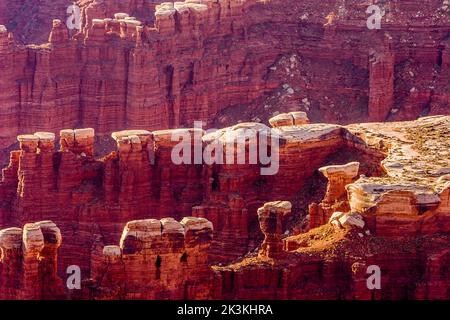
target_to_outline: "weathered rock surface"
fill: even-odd
[[[310,206],[310,213],[312,220],[317,222],[312,228],[325,223],[320,219],[314,219],[315,216],[323,217],[323,212],[339,215],[337,211],[352,212],[337,219],[330,218],[330,223],[334,220],[351,222],[351,214],[357,214],[362,215],[367,223],[368,228],[379,235],[390,236],[403,236],[441,232],[445,232],[448,224],[448,215],[446,211],[449,182],[447,176],[449,166],[447,146],[448,142],[448,118],[437,116],[422,118],[415,122],[394,123],[358,125],[348,126],[349,130],[364,140],[368,146],[381,150],[388,150],[386,158],[382,162],[385,173],[382,177],[369,177],[363,176],[357,180],[352,182],[352,177],[356,177],[356,170],[348,170],[347,181],[340,185],[329,181],[327,192],[324,199],[320,205],[314,204]],[[345,177],[343,167],[339,166],[334,166],[320,169],[325,172],[338,172]],[[331,192],[333,184],[338,192]]]
[[[150,23],[154,21],[154,9],[156,5],[165,1],[161,0],[124,1],[84,0],[67,1],[63,0],[55,0],[53,1],[46,0],[38,2],[32,1],[23,2],[17,1],[12,2],[4,1],[0,1],[0,23],[5,25],[14,33],[15,37],[19,42],[24,44],[35,43],[39,44],[46,41],[51,30],[51,24],[47,23],[53,18],[66,22],[69,16],[67,10],[74,3],[80,7],[81,19],[81,27],[83,28],[92,21],[93,18],[105,18],[110,17],[119,12],[126,12],[140,20],[145,21]]]
[[[365,223],[361,215],[352,213],[350,213],[343,216],[338,219],[340,225],[344,228],[349,229],[356,228],[363,229],[365,224]]]
[[[29,223],[24,225],[23,229],[14,227],[0,230],[0,299],[59,299],[63,298],[63,284],[61,280],[57,275],[57,263],[58,249],[61,244],[61,233],[58,227],[52,221],[43,221],[35,223]]]
[[[320,204],[312,203],[309,208],[310,219],[309,223],[310,229],[324,224],[327,221],[331,219],[333,212],[346,211],[350,209],[347,197],[347,192],[345,188],[347,185],[353,182],[357,179],[360,165],[358,162],[352,162],[345,165],[336,165],[319,168],[319,170],[328,180],[326,193],[324,198]]]
[[[129,130],[112,133],[118,149],[102,159],[94,158],[93,129],[62,130],[59,136],[60,151],[55,150],[55,134],[44,132],[18,136],[20,150],[11,152],[10,164],[4,169],[0,186],[0,224],[6,231],[0,232],[2,254],[0,294],[4,297],[61,298],[56,272],[62,277],[68,265],[80,265],[83,277],[83,290],[65,292],[73,298],[125,299],[174,298],[221,298],[250,299],[254,298],[369,299],[373,296],[378,299],[427,298],[448,299],[449,278],[443,270],[449,270],[448,233],[450,229],[448,133],[450,122],[448,116],[422,118],[413,122],[363,124],[344,127],[335,125],[307,124],[269,128],[262,124],[246,123],[206,134],[200,129],[184,129],[159,131]],[[216,163],[206,164],[184,163],[176,166],[172,161],[172,151],[179,141],[172,135],[189,137],[182,145],[190,150],[192,157],[199,146],[202,152],[213,144],[226,146],[249,130],[260,133],[270,133],[279,139],[279,170],[272,176],[261,176],[261,164]],[[330,212],[331,223],[338,221],[335,226],[328,226],[329,216],[322,225],[303,234],[284,233],[288,225],[286,219],[299,209],[293,205],[318,168],[326,175],[329,184],[322,203],[346,202],[350,210]],[[364,285],[364,267],[377,264],[390,276],[383,280],[383,290],[371,294]],[[323,165],[329,157],[340,153],[344,148],[366,154],[357,163],[346,161],[342,164]],[[368,164],[381,159],[384,174],[366,175]],[[234,144],[229,151],[236,157],[251,150],[250,140],[244,140],[245,149]],[[21,266],[30,261],[30,276]],[[270,202],[281,195],[287,202]],[[29,281],[35,282],[38,289],[29,289]],[[263,135],[257,135],[257,145],[261,146]],[[27,221],[50,220],[57,224],[47,221],[31,224]],[[359,170],[365,174],[354,182]],[[15,286],[7,279],[19,279]],[[260,253],[246,254],[258,248]],[[405,285],[412,289],[405,293]]]
[[[273,127],[294,126],[295,125],[309,124],[310,122],[306,113],[304,112],[289,112],[291,113],[284,114],[280,114],[270,119],[269,120],[270,125]]]
[[[172,218],[164,218],[160,220],[152,219],[132,221],[127,223],[120,239],[120,246],[104,246],[101,259],[97,260],[93,266],[92,275],[94,285],[91,292],[92,298],[99,299],[207,299],[213,296],[211,284],[213,280],[213,273],[209,266],[207,252],[212,240],[213,225],[206,219],[190,217],[185,217],[179,222]]]
[[[258,209],[258,217],[261,230],[265,237],[259,255],[264,257],[275,258],[279,258],[283,251],[283,245],[282,240],[286,227],[287,216],[291,214],[292,204],[287,201],[268,202],[262,207]]]
[[[380,4],[386,13],[380,32],[367,29],[365,7],[358,1],[334,1],[238,0],[183,2],[155,6],[159,1],[79,1],[82,17],[82,31],[76,34],[65,27],[67,3],[59,0],[9,4],[3,0],[0,4],[0,23],[6,26],[0,33],[0,130],[0,144],[2,148],[11,144],[20,132],[50,131],[54,133],[65,127],[93,127],[100,136],[126,127],[151,130],[191,126],[194,120],[203,120],[210,126],[224,127],[240,120],[266,122],[276,112],[306,112],[312,122],[351,123],[357,122],[414,119],[423,114],[447,114],[449,109],[448,81],[449,49],[448,30],[450,22],[441,0],[429,0],[425,9],[421,1]],[[40,41],[36,44],[24,46],[16,42]],[[334,17],[328,24],[327,17]]]

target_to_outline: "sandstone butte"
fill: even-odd
[[[23,132],[47,131],[55,133],[66,127],[93,128],[100,137],[127,128],[153,130],[193,126],[193,120],[204,120],[209,127],[221,128],[234,124],[239,120],[265,122],[278,112],[305,111],[312,121],[345,124],[361,122],[411,120],[428,115],[448,114],[450,109],[449,86],[450,44],[448,34],[450,23],[450,8],[445,0],[428,0],[426,6],[419,0],[385,2],[382,30],[368,30],[366,5],[359,0],[338,1],[294,0],[203,0],[158,4],[163,1],[133,1],[79,0],[83,19],[82,30],[77,33],[65,27],[67,0],[26,1],[0,1],[0,6],[0,55],[0,147],[6,147],[14,143],[16,136]]]
[[[9,165],[3,169],[0,187],[0,249],[0,299],[13,299],[258,299],[449,299],[450,232],[450,116],[425,117],[414,121],[347,125],[305,123],[304,113],[281,114],[270,121],[280,140],[280,171],[274,176],[260,176],[260,165],[218,164],[211,165],[173,164],[169,157],[174,143],[170,138],[171,130],[156,131],[134,130],[115,132],[116,150],[101,159],[94,156],[94,129],[63,129],[59,135],[59,150],[55,146],[55,135],[47,132],[19,135],[20,149],[11,152]],[[370,291],[366,285],[366,270],[369,265],[378,265],[383,271],[382,290]],[[69,265],[79,265],[82,271],[82,289],[69,291],[65,286],[66,270]],[[240,134],[242,128],[268,129],[260,123],[242,123],[219,131],[217,141],[226,143],[226,139]],[[205,149],[211,141],[210,133],[201,137]],[[193,129],[178,129],[194,135]]]
[[[81,32],[75,33],[64,26],[65,1],[44,1],[40,4],[0,1],[0,40],[0,148],[10,151],[8,164],[3,168],[0,186],[0,299],[450,299],[450,115],[450,78],[449,6],[442,0],[386,2],[382,31],[367,30],[365,7],[360,1],[272,0],[192,0],[173,4],[160,1],[78,1],[84,18]],[[278,174],[262,177],[260,164],[173,164],[171,133],[185,133],[205,149],[215,140],[225,146],[228,140],[239,137],[246,128],[267,133],[267,123],[280,140]],[[382,269],[382,290],[368,290],[366,268],[376,264]],[[81,290],[66,287],[67,267],[75,265],[81,267]],[[191,127],[195,119],[223,128],[212,135]]]

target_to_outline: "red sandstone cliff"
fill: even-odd
[[[94,263],[92,272],[93,284],[91,291],[91,297],[98,299],[207,299],[212,297],[211,283],[215,277],[208,264],[208,258],[207,251],[211,242],[213,228],[211,223],[205,219],[190,217],[185,217],[179,222],[170,217],[159,220],[151,219],[128,222],[122,234],[120,241],[120,246],[107,246],[103,248],[103,258]]]
[[[122,299],[406,299],[449,299],[450,243],[448,117],[430,117],[406,123],[379,123],[344,126],[312,122],[335,122],[402,120],[449,112],[450,51],[448,9],[438,0],[430,1],[426,8],[418,1],[387,2],[381,31],[367,30],[365,8],[359,1],[334,2],[300,1],[193,1],[157,6],[153,20],[154,1],[93,1],[82,1],[83,31],[76,35],[66,29],[58,0],[50,10],[47,3],[5,7],[6,0],[0,2],[0,21],[9,27],[0,27],[0,148],[11,144],[17,135],[18,150],[12,151],[0,184],[0,298],[54,299],[67,298]],[[218,144],[236,158],[249,153],[253,143],[261,148],[261,137],[268,132],[280,138],[278,172],[272,176],[261,176],[262,164],[175,164],[171,158],[173,133],[190,136],[187,148],[204,150]],[[192,126],[194,119],[221,126],[250,119],[271,124],[272,130],[261,123],[242,123],[208,134],[201,129],[153,130]],[[62,283],[68,265],[79,265],[82,272],[82,290],[67,290]],[[365,282],[367,266],[378,265],[383,270],[382,291],[369,291]],[[37,17],[61,18],[44,22],[52,32],[34,33],[25,21],[30,11]],[[246,141],[245,148],[229,147],[228,142],[244,135],[247,129],[258,133],[255,141]],[[96,143],[96,137],[113,132],[114,151],[103,157],[95,157],[111,142]],[[19,44],[46,38],[49,42],[39,45]]]
[[[16,135],[25,131],[56,131],[63,127],[93,127],[99,135],[126,128],[161,129],[192,125],[193,120],[205,120],[209,125],[224,126],[240,120],[266,120],[277,111],[307,111],[312,121],[343,122],[397,120],[413,119],[420,115],[449,113],[448,87],[449,77],[448,13],[440,0],[432,0],[424,9],[421,1],[395,2],[385,4],[386,15],[379,30],[367,30],[365,8],[357,1],[333,2],[271,0],[263,3],[256,0],[199,1],[189,4],[178,3],[175,7],[161,7],[156,11],[155,24],[144,18],[153,13],[154,1],[135,1],[113,2],[96,0],[81,2],[84,21],[83,32],[69,40],[63,23],[54,24],[50,44],[21,46],[15,43],[5,30],[0,33],[0,55],[3,62],[0,66],[0,137],[2,147],[11,144]],[[13,6],[0,15],[0,23],[10,26],[12,17],[26,15],[27,11]],[[51,18],[58,18],[64,23],[64,12],[48,11],[41,3],[39,15],[46,15],[45,25],[51,27]],[[126,19],[109,19],[117,12],[125,12],[140,20]],[[17,33],[24,25],[21,17],[12,30]],[[335,17],[327,24],[327,16]],[[6,7],[6,1],[1,1],[0,6]],[[415,16],[420,8],[421,16]]]
[[[0,232],[2,282],[0,286],[1,297],[59,298],[62,292],[57,273],[64,277],[68,265],[80,265],[83,276],[83,290],[65,292],[73,298],[119,299],[140,298],[206,298],[353,299],[448,298],[449,278],[444,270],[448,270],[448,234],[450,225],[448,172],[448,117],[431,117],[412,122],[343,126],[307,123],[304,114],[294,113],[279,116],[270,120],[280,140],[278,173],[273,176],[260,176],[261,165],[222,164],[208,165],[191,164],[175,165],[170,158],[173,133],[183,133],[193,138],[187,146],[196,149],[195,139],[201,138],[203,150],[214,142],[220,144],[243,134],[243,128],[253,128],[260,132],[266,130],[262,124],[246,123],[205,135],[198,129],[186,129],[155,131],[131,130],[113,133],[118,150],[101,159],[94,158],[94,131],[90,129],[64,130],[60,132],[60,151],[55,150],[55,135],[44,132],[19,136],[20,150],[12,152],[9,166],[4,168],[0,191],[0,226],[7,229]],[[311,202],[299,202],[318,168],[328,179],[328,186],[318,211],[310,211],[309,218],[296,212]],[[365,269],[372,264],[378,265],[390,276],[383,278],[383,290],[370,292],[365,285]],[[60,246],[59,236],[51,237],[46,250],[46,231],[50,225],[64,238]],[[353,154],[338,165],[328,161],[338,154]],[[309,221],[309,231],[300,232],[289,224],[298,224]],[[44,264],[28,276],[27,262],[29,257],[31,265]],[[29,277],[40,283],[38,290],[28,288]],[[32,250],[23,239],[38,239]],[[250,151],[233,147],[236,156]],[[31,221],[49,219],[54,222],[26,224]],[[21,285],[11,287],[8,281],[11,277]],[[372,171],[378,163],[384,172]]]
[[[95,11],[95,18],[106,18],[112,16],[118,12],[126,12],[135,17],[143,21],[150,23],[154,21],[154,6],[165,1],[159,0],[131,0],[127,1],[107,0],[78,0],[74,1],[60,0],[44,0],[42,1],[31,0],[27,1],[0,1],[0,24],[6,25],[11,32],[13,32],[17,41],[23,44],[38,44],[46,42],[51,29],[50,19],[59,19],[64,22],[68,17],[67,8],[75,2],[81,9],[81,24],[85,27],[87,20],[92,19],[92,16]]]

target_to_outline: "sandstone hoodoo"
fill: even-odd
[[[125,128],[152,130],[191,126],[194,120],[203,120],[210,126],[223,127],[242,120],[267,122],[275,114],[293,112],[296,123],[306,121],[301,113],[307,113],[312,122],[351,123],[373,121],[410,120],[425,115],[449,114],[449,51],[448,30],[450,23],[447,6],[440,0],[429,0],[425,8],[422,1],[390,1],[378,4],[383,15],[380,30],[367,29],[366,7],[358,1],[239,0],[166,2],[156,0],[152,1],[78,1],[81,29],[77,31],[68,21],[66,0],[46,0],[21,6],[2,0],[0,4],[0,75],[0,147],[7,147],[13,143],[16,135],[22,132],[47,131],[55,133],[64,127],[93,127],[101,137]],[[327,17],[334,17],[329,24]]]
[[[1,251],[0,276],[1,282],[0,299],[48,299],[63,298],[64,289],[62,280],[57,275],[57,259],[58,249],[61,244],[61,233],[58,227],[51,221],[43,221],[35,223],[28,223],[24,225],[23,229],[14,227],[0,230],[0,245]]]
[[[172,218],[137,220],[128,222],[123,230],[119,246],[110,245],[103,248],[102,259],[99,259],[93,267],[92,274],[94,281],[92,297],[98,299],[202,299],[211,298],[210,283],[213,279],[213,273],[208,264],[208,257],[207,252],[211,243],[213,227],[210,221],[202,218],[185,217],[179,222]]]
[[[258,209],[258,215],[261,231],[264,233],[265,237],[260,254],[262,256],[266,256],[272,258],[277,258],[283,252],[282,247],[283,247],[282,238],[286,224],[287,218],[291,211],[292,206],[290,202],[286,201],[277,201],[264,204],[264,206]]]
[[[349,209],[349,205],[347,197],[347,192],[345,187],[355,181],[358,175],[359,167],[359,162],[352,162],[345,165],[335,165],[319,168],[319,170],[328,180],[327,188],[325,197],[319,205],[312,203],[309,208],[310,212],[310,227],[316,227],[324,224],[327,220],[331,218],[333,212],[337,210],[343,211]]]
[[[349,300],[450,299],[450,6],[447,0],[383,1],[365,3],[355,0],[227,0],[145,1],[79,0],[69,4],[63,0],[21,1],[0,1],[0,299],[191,300],[326,299]]]
[[[118,299],[170,299],[329,298],[365,299],[374,296],[363,282],[362,266],[378,265],[385,273],[398,275],[382,280],[383,290],[374,293],[380,299],[418,298],[446,299],[450,284],[445,272],[428,273],[431,265],[446,271],[449,261],[448,247],[450,226],[449,195],[449,117],[437,116],[409,122],[362,124],[346,126],[318,124],[284,125],[276,128],[280,141],[280,170],[274,176],[260,176],[258,165],[227,164],[171,164],[170,155],[173,143],[169,134],[180,130],[158,131],[130,130],[113,133],[118,149],[102,159],[92,156],[94,132],[90,129],[61,131],[57,151],[54,134],[42,132],[19,136],[20,149],[12,152],[0,184],[1,216],[0,246],[2,250],[0,291],[3,297],[58,298],[64,293],[75,298]],[[81,290],[69,290],[60,285],[67,267],[72,265],[81,267]],[[324,179],[322,175],[329,181],[322,188],[323,200],[318,204],[299,202],[312,182],[317,184]],[[294,212],[301,209],[309,209],[309,230],[294,233],[292,227],[304,220],[307,216]],[[28,289],[29,277],[40,286],[39,292]],[[366,170],[376,167],[374,161],[383,169],[370,176]],[[234,127],[222,130],[219,136],[236,132]],[[416,270],[406,276],[400,272],[404,268]],[[205,136],[203,148],[207,148],[211,137]],[[407,295],[402,288],[407,285],[413,288]],[[54,221],[28,223],[38,219]],[[306,194],[312,200],[317,198],[314,194]],[[196,130],[184,129],[192,134]]]

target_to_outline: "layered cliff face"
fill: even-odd
[[[237,144],[248,131],[258,133],[271,132],[269,128],[261,124],[246,123],[207,134],[201,129],[182,129],[157,131],[131,130],[116,132],[111,135],[117,143],[116,151],[100,159],[94,158],[94,129],[62,129],[59,135],[59,151],[55,146],[55,135],[48,132],[39,132],[29,135],[19,135],[20,151],[12,151],[9,165],[4,169],[0,190],[3,200],[1,221],[6,226],[12,223],[19,226],[31,220],[52,219],[62,229],[69,241],[61,247],[61,264],[78,264],[84,268],[89,268],[85,257],[99,251],[98,246],[116,242],[124,223],[130,220],[171,216],[178,218],[191,215],[208,219],[216,226],[214,239],[210,254],[214,261],[229,261],[255,248],[262,234],[258,230],[257,209],[265,202],[278,196],[293,201],[319,166],[326,162],[328,156],[345,149],[366,151],[363,143],[350,141],[346,137],[349,131],[337,125],[317,124],[300,126],[293,130],[288,127],[276,127],[271,134],[279,140],[279,147],[266,150],[274,154],[269,163],[230,163],[227,157],[230,152],[229,140]],[[173,149],[180,146],[180,141],[184,144],[193,160],[199,147],[201,155],[208,148],[220,146],[223,153],[224,164],[188,161],[178,164],[174,162]],[[247,149],[232,145],[231,154],[237,160],[240,154],[248,158],[254,141],[244,140]],[[70,252],[76,249],[82,259],[78,263]],[[262,149],[267,140],[260,136],[258,143]],[[264,170],[272,169],[274,175],[260,175]],[[188,140],[183,141],[178,138],[185,136]]]
[[[387,151],[387,158],[381,162],[386,174],[380,177],[367,177],[363,175],[357,180],[358,163],[319,168],[329,180],[326,194],[318,209],[310,211],[310,231],[297,235],[285,235],[282,227],[286,208],[280,202],[267,204],[258,211],[262,230],[266,236],[258,256],[249,255],[238,262],[216,268],[222,279],[222,297],[239,299],[449,299],[450,282],[449,277],[450,256],[448,250],[450,223],[450,213],[448,209],[449,179],[448,135],[449,117],[431,117],[412,122],[388,124],[363,124],[348,127],[349,131],[358,136],[373,148]],[[380,269],[380,287],[370,289],[368,279],[375,267]],[[332,209],[346,210],[341,212]]]
[[[190,0],[174,3],[150,0],[128,1],[78,0],[81,11],[81,31],[68,30],[65,25],[66,2],[59,1],[0,2],[0,36],[0,154],[10,154],[0,182],[0,299],[405,299],[450,299],[450,209],[449,116],[430,116],[407,122],[391,122],[449,113],[450,21],[447,1],[429,0],[425,9],[419,0],[379,2],[384,12],[379,31],[367,29],[367,5],[359,1],[229,0]],[[64,285],[68,266],[80,266],[82,287],[76,291]],[[368,268],[375,266],[381,269],[381,289],[369,290],[366,281]],[[224,129],[206,132],[213,125]]]
[[[47,42],[51,28],[50,19],[59,19],[65,22],[72,12],[68,13],[68,8],[74,4],[79,5],[81,16],[80,22],[82,27],[86,26],[90,20],[91,14],[85,13],[95,12],[95,18],[107,18],[118,12],[126,12],[135,17],[143,21],[150,23],[154,21],[154,10],[156,5],[165,1],[159,0],[140,0],[136,1],[132,0],[128,1],[110,0],[78,0],[74,1],[66,0],[58,0],[54,1],[44,0],[38,1],[34,0],[30,1],[0,1],[0,24],[4,24],[14,35],[16,40],[22,44],[39,44]]]
[[[93,284],[91,288],[91,298],[102,299],[207,299],[212,297],[211,285],[214,275],[208,264],[208,257],[207,252],[211,242],[213,227],[210,221],[201,218],[185,217],[179,222],[171,218],[139,220],[128,222],[122,234],[119,247],[111,245],[103,247],[103,258],[94,263],[92,272]]]
[[[199,128],[156,131],[133,130],[112,133],[118,149],[100,160],[94,157],[94,129],[62,130],[59,135],[59,151],[55,151],[55,135],[43,132],[19,136],[20,150],[11,152],[10,164],[4,169],[0,190],[2,204],[0,213],[2,260],[0,268],[4,274],[0,291],[5,298],[18,294],[33,298],[59,298],[62,292],[58,277],[65,277],[68,265],[81,266],[82,290],[65,290],[73,298],[121,299],[180,298],[188,299],[205,298],[353,299],[448,298],[449,276],[448,234],[450,230],[449,196],[448,117],[426,117],[413,122],[363,124],[344,127],[324,124],[309,124],[303,113],[290,113],[271,118],[272,130],[258,123],[246,123],[206,134]],[[172,151],[181,146],[194,159],[196,149],[211,151],[212,145],[237,160],[240,155],[251,156],[251,137],[246,137],[242,146],[228,143],[246,135],[245,129],[260,133],[255,136],[258,148],[264,146],[263,133],[269,132],[278,138],[279,170],[273,175],[260,175],[269,165],[231,163],[175,164]],[[316,179],[316,169],[329,180],[321,202],[309,206],[309,215],[301,214],[317,196],[308,191],[309,181]],[[367,268],[374,264],[382,269],[382,290],[371,291],[366,287]],[[28,289],[27,260],[33,265],[46,264],[31,273],[37,282],[47,279],[38,289]],[[47,228],[63,236],[55,236],[51,249],[45,249]],[[358,158],[341,158],[346,153],[359,154]],[[26,224],[30,221],[50,220],[54,222]],[[27,245],[30,238],[44,245]],[[189,138],[178,145],[179,137]],[[11,278],[20,285],[8,284]],[[221,154],[214,152],[216,161]]]
[[[47,2],[26,2],[32,9],[20,8],[3,1],[0,22],[8,26],[0,30],[0,84],[1,146],[9,146],[20,132],[49,131],[55,133],[62,127],[93,127],[99,135],[126,128],[153,130],[189,126],[196,120],[204,120],[210,126],[224,127],[241,120],[266,122],[275,112],[292,111],[306,111],[313,121],[336,123],[413,119],[420,115],[448,113],[449,20],[448,7],[440,0],[429,1],[425,9],[420,1],[390,2],[380,5],[385,13],[380,30],[368,30],[366,8],[358,1],[268,1],[246,0],[200,1],[154,6],[158,1],[94,1],[79,1],[82,14],[82,32],[74,35],[66,29],[63,2],[58,1],[47,11]],[[8,34],[8,30],[25,39],[48,38],[45,29],[42,36],[29,35],[24,21],[34,26],[35,20],[43,24],[43,14],[47,17],[45,26],[52,27],[51,19],[58,18],[63,22],[53,24],[50,42],[42,45],[20,45]],[[36,19],[24,19],[30,9]]]

